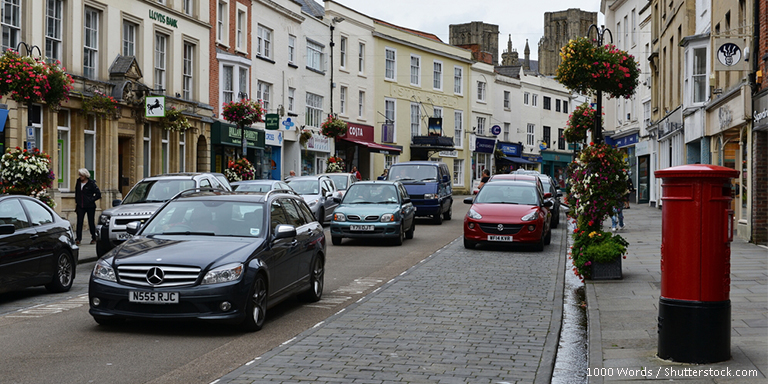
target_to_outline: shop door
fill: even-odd
[[[131,145],[132,141],[131,138],[121,137],[120,136],[118,144],[118,173],[119,177],[118,184],[119,190],[123,197],[126,196],[130,189],[137,180],[131,180],[131,170],[129,166],[131,155]]]
[[[640,204],[647,204],[649,201],[649,186],[650,164],[650,156],[646,155],[647,156],[638,156],[638,184],[636,189],[637,191],[637,202]]]

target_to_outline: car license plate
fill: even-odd
[[[179,292],[163,292],[141,291],[129,291],[129,302],[139,303],[158,304],[177,304],[179,301]]]
[[[125,240],[132,236],[131,235],[127,233],[118,233],[117,235],[117,239],[120,240]]]
[[[351,225],[350,228],[350,230],[355,231],[372,231],[374,230],[374,226],[372,225]]]
[[[488,234],[487,240],[489,241],[508,242],[513,242],[513,238],[514,237],[510,236],[489,235]]]

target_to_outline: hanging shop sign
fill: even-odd
[[[282,147],[283,143],[283,131],[264,131],[265,140],[265,144],[268,145],[278,147]]]
[[[748,70],[747,60],[745,48],[747,47],[745,39],[741,38],[715,38],[716,57],[714,71],[737,71]]]
[[[474,148],[474,152],[483,153],[492,153],[494,152],[496,140],[495,139],[491,139],[479,137],[476,137]]]

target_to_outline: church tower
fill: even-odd
[[[564,11],[552,12],[546,12],[544,18],[544,35],[539,42],[538,51],[538,65],[540,73],[547,76],[554,76],[561,61],[559,54],[561,48],[567,44],[571,39],[578,37],[586,36],[590,26],[597,23],[597,12],[592,12],[582,11],[576,8],[572,8]]]

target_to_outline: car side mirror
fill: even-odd
[[[448,175],[443,175],[442,182],[449,182],[450,180],[450,179]]]
[[[556,195],[558,197],[562,197],[563,195],[563,193],[559,191],[558,191]]]
[[[544,192],[544,199],[547,199],[552,198],[552,194],[550,192],[546,192],[545,194]]]
[[[551,201],[546,201],[543,203],[543,207],[547,208],[551,208],[553,206],[553,202]]]
[[[465,197],[467,198],[463,198],[465,199],[463,200],[465,204],[471,204],[469,205],[473,204],[474,198],[472,197]]]
[[[114,199],[112,202],[112,207],[115,207],[121,204],[122,200],[120,199]]]
[[[136,235],[141,227],[141,222],[139,221],[133,221],[126,224],[126,232],[131,235]]]
[[[333,199],[334,202],[337,203],[341,203],[341,199],[342,200],[340,197],[334,196]]]
[[[411,203],[411,199],[409,198],[404,198],[403,200],[403,204],[406,204]]]
[[[285,224],[280,224],[275,227],[274,240],[285,238],[292,238],[297,236],[296,228],[294,226]]]
[[[333,196],[333,192],[326,192],[325,195],[326,198],[332,197]]]
[[[0,235],[9,235],[15,233],[15,226],[12,224],[2,224],[4,225],[0,225]]]

